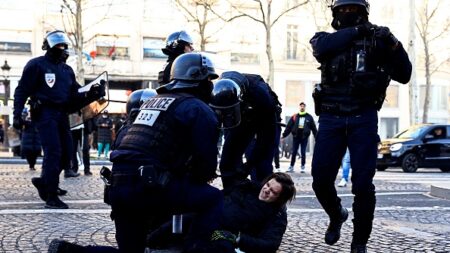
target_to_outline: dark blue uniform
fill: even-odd
[[[319,201],[332,220],[339,220],[341,204],[334,185],[339,168],[347,147],[350,149],[352,173],[352,192],[355,196],[353,206],[354,217],[353,222],[354,226],[353,243],[365,245],[370,236],[375,206],[375,188],[373,181],[376,166],[377,144],[380,140],[377,131],[378,118],[377,113],[384,99],[385,91],[391,78],[404,84],[409,81],[411,70],[411,64],[405,51],[399,41],[396,47],[389,48],[384,41],[374,37],[363,38],[354,27],[339,30],[333,33],[319,32],[310,40],[314,55],[321,64],[322,78],[320,97],[315,97],[316,107],[316,113],[320,112],[318,131],[312,164],[313,188]],[[367,51],[366,66],[366,71],[359,73],[355,70],[357,50],[363,48]]]
[[[21,78],[14,94],[14,116],[18,117],[22,111],[26,101],[29,97],[35,104],[39,103],[35,108],[32,104],[31,112],[32,120],[34,121],[39,132],[44,154],[42,169],[42,178],[47,190],[48,194],[55,194],[58,187],[61,168],[69,168],[72,150],[72,143],[67,110],[70,102],[85,94],[78,95],[77,89],[80,88],[76,81],[72,68],[60,60],[53,59],[48,51],[45,56],[38,57],[29,61],[25,67]]]
[[[222,196],[219,190],[206,183],[214,178],[217,165],[217,155],[218,123],[214,113],[205,103],[193,96],[182,93],[155,96],[144,103],[136,119],[119,144],[116,150],[112,152],[110,158],[113,163],[112,176],[113,183],[110,194],[112,209],[112,214],[116,227],[116,237],[120,252],[143,252],[145,247],[145,239],[151,227],[151,221],[162,216],[191,212],[199,214],[195,224],[191,230],[191,243],[195,244],[199,240],[207,240],[213,230],[217,228],[222,207]],[[159,190],[150,190],[138,175],[138,168],[142,165],[152,165],[169,171],[172,176],[167,186]],[[158,103],[167,110],[157,109]]]
[[[277,121],[276,102],[269,87],[260,76],[247,74],[243,74],[248,80],[248,86],[244,92],[241,104],[242,118],[241,123],[236,127],[225,131],[225,141],[222,150],[220,168],[224,185],[226,188],[228,184],[228,178],[232,179],[236,170],[242,163],[242,157],[249,145],[256,136],[255,144],[247,156],[246,167],[252,170],[252,180],[260,182],[273,172],[272,161],[276,144],[276,125]]]

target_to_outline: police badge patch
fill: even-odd
[[[56,81],[56,77],[54,73],[46,73],[45,76],[45,80],[48,86],[51,88],[53,87]]]

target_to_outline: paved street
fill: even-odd
[[[65,179],[61,176],[61,188],[69,190],[69,194],[62,199],[71,207],[67,210],[51,210],[45,209],[30,181],[31,177],[39,176],[40,171],[29,171],[25,164],[0,164],[0,252],[46,252],[49,241],[54,238],[61,238],[84,245],[91,244],[114,245],[114,226],[109,217],[109,207],[102,202],[103,186],[98,176],[100,166],[93,166],[94,176]],[[399,169],[389,169],[384,172],[378,172],[375,179],[377,190],[377,209],[375,215],[374,230],[369,245],[369,252],[450,252],[450,201],[429,196],[430,184],[450,181],[450,173],[441,173],[437,170],[419,170],[418,173],[406,174]],[[307,167],[307,174],[294,173],[298,191],[297,199],[289,206],[289,226],[281,247],[280,252],[349,252],[352,228],[351,218],[344,224],[341,240],[334,246],[328,246],[323,241],[323,234],[326,229],[328,220],[315,198],[311,188],[312,178]],[[338,189],[345,207],[351,208],[352,197],[349,186]],[[282,168],[286,169],[288,165],[287,161],[282,161]]]

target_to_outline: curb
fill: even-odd
[[[431,185],[430,194],[432,196],[444,199],[450,200],[450,185],[446,184],[447,185],[441,184],[443,185]]]

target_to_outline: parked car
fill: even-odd
[[[439,168],[443,172],[450,172],[450,125],[438,124],[421,124],[413,126],[408,129],[397,134],[392,138],[384,140],[379,144],[378,149],[377,170],[383,171],[390,167],[401,167],[404,172],[416,172],[418,168]]]

